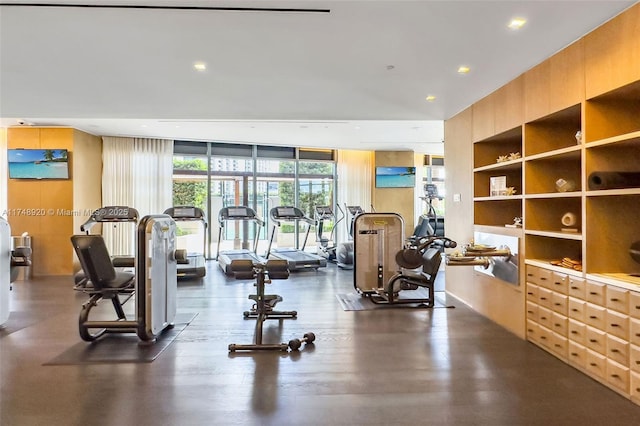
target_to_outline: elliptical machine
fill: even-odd
[[[316,241],[318,245],[318,255],[325,257],[329,262],[337,262],[337,254],[336,254],[338,247],[335,241],[335,231],[338,225],[344,218],[344,214],[338,205],[338,207],[342,214],[340,218],[336,220],[336,216],[330,206],[315,206],[314,213],[316,224]],[[333,225],[328,237],[323,236],[326,222],[333,222]]]
[[[354,245],[353,241],[354,237],[354,226],[356,218],[365,212],[360,206],[350,206],[345,204],[347,214],[351,216],[351,218],[348,222],[347,228],[349,240],[340,244],[337,248],[336,253],[336,261],[338,266],[343,269],[354,269]]]

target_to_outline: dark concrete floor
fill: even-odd
[[[287,281],[276,281],[267,289],[285,297],[278,308],[299,310],[297,320],[269,321],[265,324],[265,341],[285,342],[312,330],[317,336],[315,344],[295,353],[267,352],[229,355],[228,344],[252,342],[254,321],[243,319],[242,312],[251,306],[246,296],[254,290],[251,282],[226,278],[212,260],[204,280],[179,283],[178,312],[198,315],[152,363],[103,363],[68,365],[45,365],[69,348],[91,344],[81,341],[77,329],[78,312],[87,295],[72,291],[71,277],[48,277],[13,283],[11,319],[0,333],[0,425],[12,425],[424,425],[640,425],[640,407],[527,342],[506,331],[449,296],[439,295],[456,309],[388,309],[343,312],[335,294],[353,292],[352,273],[332,266],[317,271],[294,273]],[[121,335],[107,335],[104,339],[122,339],[121,347],[138,344],[135,339],[125,341]]]

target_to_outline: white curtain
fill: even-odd
[[[137,209],[141,218],[146,215],[161,213],[172,205],[172,169],[173,141],[169,140],[113,137],[103,137],[103,175],[102,182],[103,206],[127,206]],[[117,224],[113,226],[103,226],[103,233],[107,246],[113,255],[133,255],[135,251],[135,226],[131,224]]]
[[[343,210],[345,205],[357,205],[362,207],[366,211],[370,211],[373,167],[374,161],[374,153],[370,151],[344,150],[339,150],[337,157],[337,175],[338,173],[337,202]],[[348,224],[345,226],[339,226],[337,232],[338,241],[348,241],[348,235],[347,230]]]

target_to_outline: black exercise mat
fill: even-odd
[[[335,295],[344,311],[362,311],[382,309],[412,308],[417,309],[432,309],[423,304],[417,303],[413,304],[396,304],[392,305],[384,304],[377,304],[372,302],[370,298],[358,293],[345,293]],[[452,305],[448,305],[438,297],[438,292],[436,292],[435,305],[433,308],[456,308]]]
[[[37,323],[42,320],[47,318],[37,318],[32,314],[25,312],[16,311],[12,311],[9,315],[7,322],[2,326],[0,326],[0,337],[14,333]]]
[[[198,314],[177,314],[174,327],[166,330],[158,336],[155,342],[142,342],[135,333],[120,334],[120,333],[107,334],[93,342],[81,341],[43,365],[70,365],[93,364],[124,363],[149,363],[155,360],[176,338],[193,320]]]

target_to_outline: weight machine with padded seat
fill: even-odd
[[[430,236],[419,240],[415,243],[397,252],[395,258],[400,270],[394,275],[389,280],[383,287],[370,294],[371,301],[377,304],[420,304],[429,307],[433,307],[435,303],[435,296],[434,285],[442,260],[442,248],[453,248],[457,245],[455,241],[445,237]],[[427,297],[401,297],[399,292],[417,290],[422,288],[427,289]]]
[[[75,288],[89,295],[89,300],[82,305],[79,317],[79,334],[84,341],[93,341],[107,333],[120,333],[135,332],[141,340],[152,341],[167,328],[172,327],[176,312],[177,278],[177,261],[187,256],[184,251],[175,249],[176,224],[169,215],[151,215],[143,217],[137,227],[136,242],[135,273],[117,271],[101,235],[73,235],[71,241],[84,273],[92,283],[91,287]],[[90,320],[90,313],[102,300],[111,300],[117,318],[112,320]],[[135,300],[135,319],[128,319],[123,305],[132,298]]]

